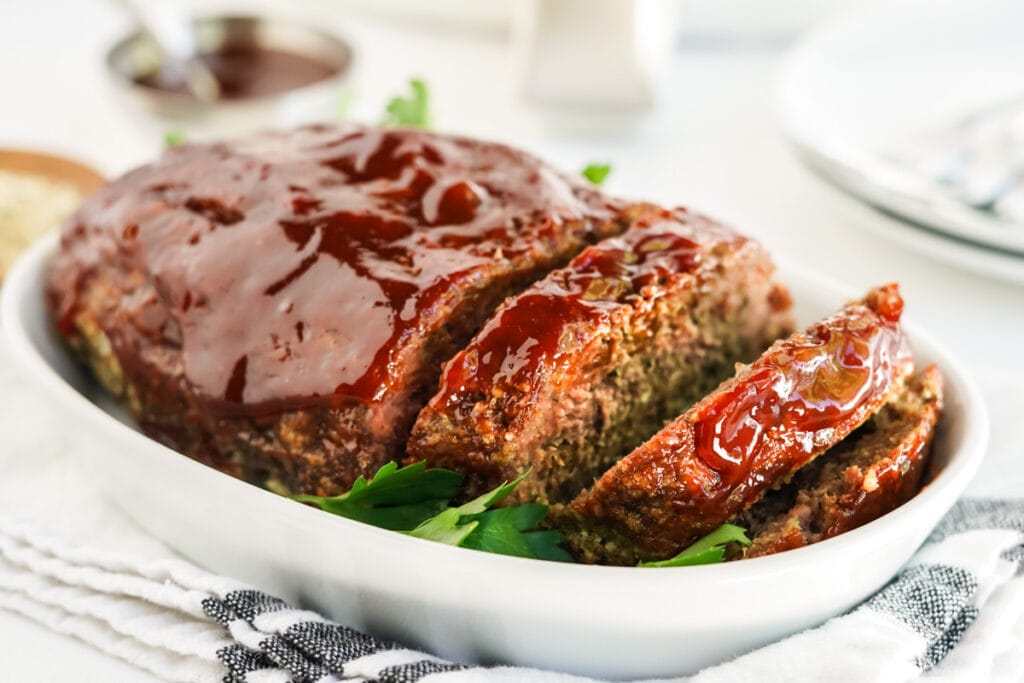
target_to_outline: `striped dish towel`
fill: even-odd
[[[17,612],[59,632],[69,634],[170,681],[215,681],[256,683],[356,681],[458,683],[469,681],[588,681],[558,673],[510,667],[482,667],[450,662],[342,626],[240,583],[211,574],[181,560],[124,557],[75,546],[15,521],[0,518],[0,608]],[[969,499],[958,503],[898,577],[859,607],[822,625],[680,680],[705,683],[775,680],[852,682],[871,681],[1024,681],[1024,501]]]

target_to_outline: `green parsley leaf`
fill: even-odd
[[[477,521],[472,521],[461,523],[462,516],[457,508],[447,508],[431,518],[426,520],[411,531],[404,532],[415,537],[455,546],[460,546],[478,525]]]
[[[533,553],[522,532],[535,528],[547,516],[547,507],[540,504],[526,504],[490,510],[481,514],[475,518],[479,524],[466,539],[462,546],[484,551],[523,557],[532,557]]]
[[[667,560],[651,562],[642,562],[637,565],[643,567],[671,567],[718,563],[723,562],[725,555],[725,546],[729,543],[736,542],[748,547],[752,543],[747,537],[743,528],[730,524],[723,524],[685,549],[675,556]]]
[[[612,169],[611,165],[606,163],[604,164],[592,163],[584,167],[580,174],[596,186],[601,186],[610,174]]]
[[[413,79],[408,82],[412,92],[411,97],[396,96],[389,101],[386,108],[386,113],[381,123],[382,126],[391,126],[421,128],[425,129],[431,127],[431,118],[428,87],[422,79]]]
[[[502,500],[516,488],[530,473],[529,469],[528,471],[511,482],[507,482],[484,494],[456,508],[464,516],[474,515],[482,513]]]
[[[449,500],[457,493],[462,481],[462,475],[450,470],[439,468],[428,468],[425,460],[400,468],[394,462],[390,462],[381,467],[369,483],[361,476],[346,496],[368,505],[397,505],[421,502],[426,499],[440,499]]]
[[[548,507],[541,504],[532,503],[490,510],[475,517],[478,525],[465,539],[461,546],[487,552],[521,557],[542,559],[556,561],[572,561],[571,555],[560,546],[563,536],[560,532],[552,530],[535,530],[547,515]]]
[[[509,494],[527,475],[525,474],[511,482],[505,483],[458,507],[445,509],[434,517],[425,521],[408,533],[413,536],[451,545],[461,545],[480,523],[473,517],[480,515]]]
[[[548,506],[534,503],[491,509],[508,495],[528,476],[528,472],[460,506],[452,507],[450,503],[462,482],[462,475],[446,469],[427,467],[425,461],[400,468],[393,462],[385,465],[369,480],[361,476],[347,493],[332,497],[301,495],[291,496],[294,500],[315,504],[325,511],[376,526],[432,541],[494,553],[556,561],[572,561],[571,557],[560,545],[563,535],[557,531],[536,529],[547,515]]]
[[[561,546],[564,537],[561,532],[554,530],[543,530],[529,532],[523,534],[532,553],[532,557],[541,560],[573,563],[575,558]]]
[[[174,147],[185,143],[187,139],[184,133],[179,130],[168,130],[164,136],[164,141],[165,147]]]
[[[385,465],[368,481],[363,477],[359,477],[348,492],[332,497],[322,497],[307,495],[292,496],[294,500],[315,504],[325,511],[386,529],[397,530],[412,529],[446,509],[451,498],[455,496],[462,481],[462,476],[455,472],[441,468],[428,468],[423,461],[401,468],[393,461]]]

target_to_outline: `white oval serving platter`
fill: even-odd
[[[316,609],[344,623],[458,660],[512,663],[614,678],[678,675],[688,673],[827,620],[863,600],[897,572],[966,487],[983,455],[989,429],[978,391],[955,360],[911,322],[905,323],[920,364],[938,362],[948,378],[947,411],[934,449],[933,480],[910,502],[880,519],[832,540],[778,555],[727,564],[654,570],[562,564],[500,556],[432,543],[356,523],[283,498],[199,464],[144,436],[96,390],[59,344],[45,309],[43,295],[45,267],[58,242],[53,234],[29,250],[10,273],[0,297],[0,328],[16,364],[52,401],[55,423],[83,440],[96,481],[109,498],[145,528],[199,564]],[[799,322],[808,322],[834,310],[852,294],[815,275],[785,268],[780,276],[792,287]]]

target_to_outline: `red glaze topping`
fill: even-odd
[[[594,340],[604,338],[616,311],[626,306],[650,306],[664,291],[673,291],[679,278],[690,278],[703,264],[707,244],[722,240],[743,240],[727,228],[681,209],[648,214],[635,221],[625,233],[587,248],[564,268],[554,272],[502,306],[468,346],[449,362],[441,379],[441,389],[430,405],[455,411],[471,410],[480,394],[500,400],[505,397],[519,401],[545,385],[544,377],[570,369],[565,364],[580,359],[579,349]]]
[[[696,406],[689,417],[693,426],[696,455],[718,473],[724,482],[735,483],[749,477],[757,453],[770,432],[789,434],[790,448],[810,454],[821,446],[817,433],[848,420],[870,398],[885,394],[898,366],[906,363],[909,357],[904,336],[895,333],[903,303],[895,285],[876,290],[865,304],[850,306],[799,334],[778,343],[751,367],[743,380],[732,383]]]
[[[152,279],[171,316],[151,321],[157,334],[180,341],[186,378],[214,410],[231,413],[269,412],[331,401],[374,401],[405,388],[406,374],[399,366],[411,336],[443,324],[452,291],[483,286],[491,277],[524,271],[549,260],[567,221],[593,222],[610,219],[614,202],[576,179],[560,175],[529,155],[500,145],[409,130],[379,130],[349,125],[312,127],[209,146],[188,145],[167,151],[161,161],[131,172],[93,196],[70,221],[63,236],[64,282],[55,282],[60,318],[67,327],[89,272],[110,259],[123,259]],[[137,301],[139,320],[153,302]]]
[[[844,438],[888,400],[913,370],[913,358],[897,320],[903,307],[896,284],[874,289],[864,300],[846,305],[842,310],[803,331],[775,343],[761,357],[608,470],[591,488],[572,503],[573,510],[626,532],[644,557],[668,556],[754,503],[767,489],[785,482],[802,466]]]

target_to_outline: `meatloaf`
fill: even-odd
[[[746,557],[757,557],[803,546],[838,535],[875,519],[901,505],[914,496],[920,487],[943,402],[943,378],[938,368],[932,365],[915,377],[856,432],[803,469],[783,489],[770,493],[735,522],[748,529],[752,544],[746,551]]]
[[[637,219],[625,233],[587,248],[569,263],[503,304],[468,345],[445,366],[439,390],[419,416],[408,445],[409,462],[423,460],[467,474],[465,495],[471,497],[531,470],[532,474],[514,492],[511,501],[568,502],[598,475],[725,378],[737,361],[749,361],[791,328],[788,293],[771,279],[775,268],[766,252],[756,243],[707,218],[681,209],[652,211]]]
[[[170,446],[246,479],[299,492],[333,495],[389,460],[401,458],[416,414],[436,388],[442,363],[463,346],[503,299],[564,264],[588,244],[621,232],[641,208],[612,198],[522,152],[497,144],[413,130],[382,130],[346,124],[311,126],[288,132],[269,132],[233,142],[171,148],[156,162],[128,173],[91,197],[64,226],[60,249],[49,271],[47,294],[60,331],[111,392],[127,403],[146,432]]]
[[[864,299],[848,304],[841,311],[771,346],[768,351],[608,470],[559,516],[575,554],[583,561],[632,564],[640,560],[665,559],[757,502],[769,490],[786,482],[802,467],[846,437],[901,390],[914,365],[907,342],[899,326],[903,303],[895,284],[872,290]]]

